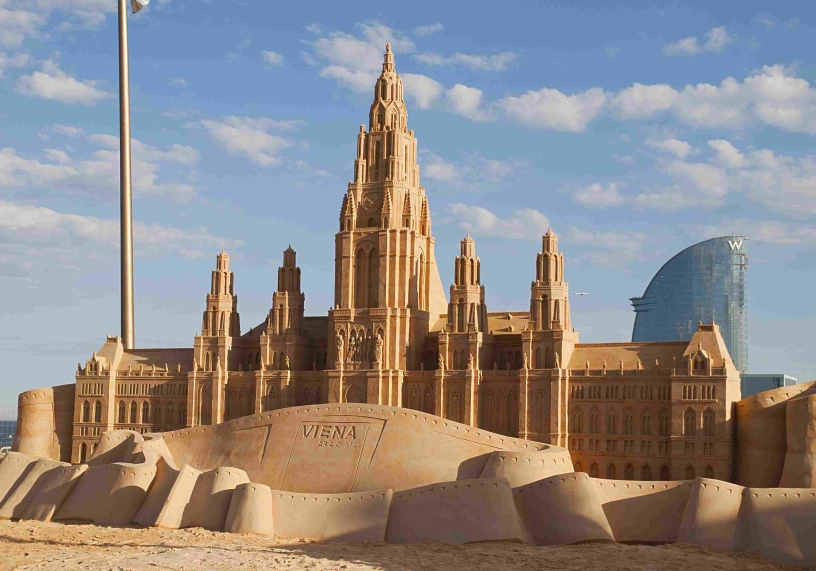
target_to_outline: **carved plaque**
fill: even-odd
[[[288,491],[298,491],[307,489],[312,493],[331,493],[352,492],[355,477],[362,463],[362,469],[366,470],[383,427],[383,421],[372,419],[328,416],[318,420],[301,422],[293,439],[281,489]],[[372,441],[367,448],[366,443],[370,440]]]

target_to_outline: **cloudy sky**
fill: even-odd
[[[573,320],[584,342],[628,341],[634,317],[627,298],[639,295],[662,263],[681,248],[714,236],[740,231],[750,237],[750,371],[786,372],[805,380],[815,379],[813,273],[816,268],[816,74],[813,12],[802,2],[681,2],[655,9],[650,2],[523,2],[481,3],[379,2],[273,3],[256,0],[156,0],[130,20],[137,345],[144,347],[192,345],[217,252],[226,247],[231,256],[245,329],[266,315],[283,251],[291,242],[302,268],[308,315],[322,313],[332,304],[333,239],[342,198],[352,171],[358,127],[365,121],[385,42],[390,40],[405,83],[411,126],[418,135],[423,184],[429,194],[443,284],[452,282],[452,259],[466,231],[476,238],[490,311],[526,309],[540,236],[550,226],[559,234],[571,288],[590,295],[573,299]],[[118,330],[118,80],[115,0],[0,0],[0,359],[3,364],[0,405],[13,405],[22,389],[72,382],[75,367]]]

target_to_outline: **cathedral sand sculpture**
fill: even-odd
[[[388,46],[371,109],[369,131],[360,128],[354,178],[343,201],[336,243],[335,307],[326,316],[306,317],[294,249],[286,249],[268,320],[242,335],[227,253],[219,255],[201,328],[191,349],[125,349],[114,336],[76,373],[76,383],[21,393],[14,450],[0,459],[0,518],[207,529],[297,538],[407,542],[515,541],[549,545],[597,541],[652,543],[684,542],[734,551],[754,550],[768,558],[816,569],[816,381],[740,399],[739,378],[716,324],[701,324],[690,343],[580,344],[571,322],[564,259],[553,231],[542,236],[528,312],[487,313],[479,261],[472,238],[463,239],[448,302],[436,267],[428,201],[419,179],[414,132],[408,129],[401,82]]]

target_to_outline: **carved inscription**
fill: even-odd
[[[348,425],[332,425],[304,424],[302,427],[304,439],[312,439],[317,441],[317,447],[320,448],[341,450],[358,448],[357,435],[357,428],[354,424]]]

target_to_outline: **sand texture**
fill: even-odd
[[[110,570],[133,571],[164,569],[175,571],[209,569],[251,570],[260,569],[276,570],[307,569],[311,571],[334,570],[378,570],[391,571],[424,570],[472,571],[491,570],[502,571],[560,569],[580,571],[714,569],[724,571],[792,570],[798,568],[766,560],[752,553],[739,554],[683,544],[653,546],[600,543],[546,547],[506,542],[477,543],[462,545],[436,543],[414,544],[393,544],[366,542],[285,542],[257,535],[212,532],[199,528],[168,530],[156,528],[108,527],[32,522],[13,522],[0,520],[0,571],[15,569],[58,570]]]

